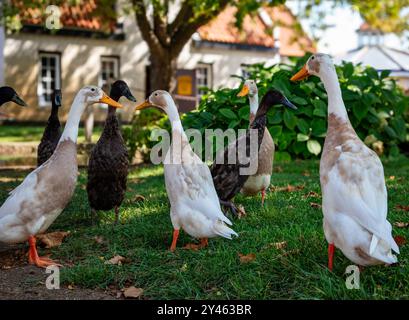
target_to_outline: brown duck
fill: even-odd
[[[243,171],[249,171],[251,165],[257,164],[257,158],[259,149],[264,135],[266,123],[266,115],[269,108],[278,104],[282,104],[292,109],[297,109],[282,93],[276,90],[269,90],[262,99],[254,120],[244,134],[226,147],[221,157],[222,161],[216,160],[211,167],[211,171],[215,187],[220,200],[221,205],[229,209],[233,214],[238,215],[238,209],[231,201],[240,191],[251,174],[243,173]],[[257,145],[256,160],[252,156],[249,163],[250,153],[251,155],[250,137],[251,133],[250,129],[257,130]],[[241,139],[245,139],[245,146],[246,158],[240,153],[241,147],[244,143]],[[229,158],[232,159],[232,152],[236,163],[229,164]]]
[[[57,146],[59,140],[61,136],[61,126],[58,115],[58,111],[61,106],[62,97],[61,90],[55,89],[52,95],[52,102],[51,113],[50,115],[40,143],[37,150],[37,166],[40,166],[50,158]]]
[[[97,210],[115,210],[115,225],[118,221],[119,215],[119,208],[124,198],[126,190],[126,183],[129,165],[128,152],[121,134],[119,123],[116,113],[116,108],[109,107],[103,131],[99,140],[93,149],[89,160],[87,189],[88,199],[91,207],[92,219],[94,220]],[[111,85],[110,97],[115,101],[119,101],[120,97],[124,96],[131,101],[136,102],[135,98],[132,94],[127,84],[123,80],[118,80]]]
[[[266,191],[270,184],[273,166],[273,161],[275,148],[273,139],[268,129],[266,127],[264,134],[259,150],[258,157],[258,168],[256,173],[248,178],[241,191],[241,193],[247,196],[253,196],[261,192],[261,197],[262,205],[264,205]],[[241,91],[238,95],[242,97],[248,95],[250,104],[250,115],[249,120],[251,125],[255,118],[259,104],[258,103],[258,89],[254,80],[246,80]]]

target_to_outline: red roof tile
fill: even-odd
[[[295,28],[297,23],[296,19],[289,10],[284,6],[270,8],[268,7],[264,8],[265,12],[269,15],[273,23],[273,26],[280,26],[279,39],[274,39],[272,27],[268,26],[258,14],[251,16],[245,16],[241,30],[234,26],[236,9],[235,7],[228,7],[209,23],[199,28],[198,32],[202,40],[217,42],[240,44],[255,45],[267,47],[274,47],[277,45],[276,40],[279,40],[279,54],[285,56],[302,56],[307,51],[315,52],[315,47],[313,43],[304,33],[295,31]]]
[[[109,17],[102,17],[96,13],[98,6],[98,0],[90,0],[86,1],[82,1],[77,5],[73,5],[66,3],[59,5],[61,12],[60,20],[64,28],[70,28],[95,31],[113,32],[115,29],[116,22],[115,18]],[[13,0],[14,6],[20,9],[20,15],[23,25],[37,25],[44,24],[47,16],[45,13],[46,5],[39,5],[39,8],[25,7],[22,1],[17,0]],[[53,4],[51,0],[49,4]]]

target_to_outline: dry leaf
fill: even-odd
[[[394,225],[395,226],[399,228],[405,228],[409,226],[409,222],[395,222]]]
[[[321,196],[321,195],[313,191],[311,191],[309,192],[302,197],[305,199],[311,197],[320,198]]]
[[[101,244],[103,244],[105,241],[103,237],[101,236],[96,236],[92,239],[94,239],[96,243]]]
[[[249,253],[251,254],[244,255],[240,253],[239,254],[238,253],[239,257],[241,263],[248,263],[255,260],[256,259],[256,255],[253,253]]]
[[[126,261],[126,258],[119,255],[117,255],[115,256],[109,260],[105,262],[105,264],[116,265],[122,265],[122,263]]]
[[[283,168],[280,166],[274,166],[274,172],[283,172]]]
[[[406,245],[406,238],[402,236],[398,236],[400,235],[396,236],[395,235],[394,239],[398,246],[400,247],[404,245],[405,243]]]
[[[125,289],[123,293],[125,298],[138,298],[143,295],[143,291],[145,291],[141,288],[137,288],[133,286],[130,287]]]
[[[132,198],[131,202],[132,201],[135,202],[144,201],[147,199],[142,195],[138,195],[140,194],[136,195]]]
[[[70,286],[69,284],[67,288],[70,290],[73,290],[74,288],[74,286],[70,284]]]
[[[309,171],[307,170],[303,172],[302,175],[306,177],[309,177],[311,175]]]
[[[400,205],[396,205],[395,208],[399,210],[408,211],[409,211],[409,206]]]
[[[68,232],[55,232],[44,234],[40,234],[35,237],[40,241],[41,244],[45,245],[46,248],[50,248],[57,247],[61,245],[63,240],[70,234],[69,230]]]
[[[395,176],[390,176],[389,179],[390,180],[392,181],[395,180]]]
[[[312,208],[315,208],[319,209],[323,206],[321,204],[313,202],[311,202],[310,205]]]
[[[286,248],[287,244],[287,242],[285,241],[280,242],[272,243],[272,246],[279,250],[279,249],[283,249]]]
[[[245,208],[241,205],[239,205],[238,207],[237,205],[237,209],[238,213],[237,211],[238,217],[239,219],[245,216],[246,214]]]
[[[273,191],[279,191],[292,192],[296,191],[303,190],[305,186],[303,185],[294,186],[292,185],[288,185],[284,187],[282,187],[272,186],[271,189]]]

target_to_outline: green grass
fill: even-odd
[[[40,142],[45,127],[45,123],[44,126],[24,125],[2,125],[0,132],[0,142]],[[102,131],[102,126],[95,126],[93,134],[92,141],[97,141]],[[78,142],[81,143],[85,141],[84,128],[80,128],[79,131]]]
[[[398,265],[387,267],[381,266],[365,268],[361,275],[360,290],[348,290],[345,285],[345,268],[351,264],[340,251],[336,252],[333,274],[326,269],[327,257],[327,244],[323,235],[321,210],[310,206],[311,202],[321,203],[320,197],[305,197],[309,191],[320,193],[317,161],[295,161],[290,163],[276,163],[272,182],[274,186],[303,185],[304,189],[292,192],[275,190],[268,193],[265,209],[260,207],[260,198],[237,197],[236,202],[245,206],[248,215],[244,219],[234,221],[234,229],[241,236],[231,241],[224,239],[211,239],[208,248],[198,251],[188,251],[180,248],[193,240],[182,231],[175,254],[168,251],[171,240],[172,230],[162,168],[149,166],[134,169],[129,176],[129,190],[121,211],[121,225],[112,226],[113,212],[101,213],[101,223],[97,226],[90,226],[89,208],[85,189],[86,175],[82,171],[74,198],[49,230],[72,230],[71,234],[61,246],[52,250],[52,257],[69,266],[62,269],[62,282],[88,288],[122,287],[132,285],[143,288],[147,299],[174,299],[178,298],[197,299],[388,299],[409,298],[409,273],[407,244],[402,247]],[[389,194],[389,218],[390,222],[409,221],[409,213],[395,208],[397,204],[408,205],[409,187],[409,161],[405,160],[384,162]],[[0,172],[1,193],[0,200],[7,198],[6,191],[16,186],[26,172]],[[120,266],[105,265],[105,261],[118,254],[128,258],[129,262]],[[257,259],[247,264],[240,263],[239,254],[255,253]],[[408,229],[394,228],[393,233],[409,238]],[[289,243],[285,249],[277,249],[271,244],[283,241]],[[131,201],[138,194],[144,195],[147,200],[140,202]],[[98,243],[93,239],[97,236],[103,237],[105,243]]]

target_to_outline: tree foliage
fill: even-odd
[[[279,64],[269,67],[265,67],[260,64],[253,65],[249,69],[251,76],[258,84],[260,97],[264,95],[269,88],[274,88],[283,92],[299,109],[295,111],[286,109],[280,105],[269,110],[267,120],[267,126],[275,142],[277,149],[276,157],[280,159],[299,158],[316,158],[321,152],[327,129],[327,95],[322,83],[318,77],[311,77],[300,83],[290,82],[290,78],[302,65],[308,57],[303,57],[295,65]],[[351,122],[360,138],[369,146],[373,148],[379,153],[385,153],[389,155],[398,155],[401,144],[407,142],[409,99],[389,76],[389,72],[385,71],[379,73],[374,69],[369,67],[355,66],[349,62],[336,67],[340,82],[343,96]],[[196,128],[203,132],[206,128],[236,129],[248,127],[249,109],[248,99],[236,97],[240,88],[224,88],[216,91],[209,91],[203,98],[197,111],[192,112],[185,115],[183,121],[185,128]]]

